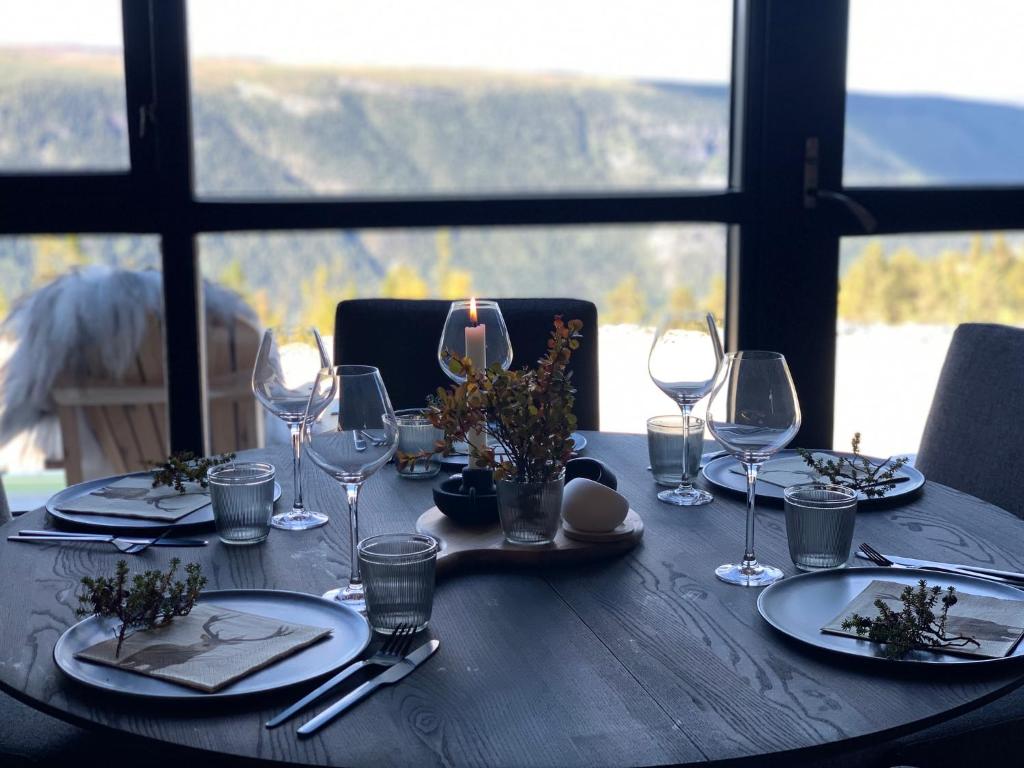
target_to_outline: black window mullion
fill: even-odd
[[[206,424],[205,325],[201,278],[197,255],[192,203],[193,179],[189,70],[187,45],[186,0],[149,0],[150,38],[153,52],[153,129],[155,133],[155,175],[162,256],[165,320],[165,368],[169,403],[168,412],[171,449],[205,453],[208,444]]]
[[[818,183],[823,188],[838,189],[841,180],[848,0],[740,0],[742,18],[749,24],[745,71],[739,74],[748,89],[744,99],[746,135],[737,138],[744,150],[733,170],[749,197],[748,217],[731,239],[735,245],[730,277],[735,287],[735,320],[730,340],[735,348],[777,350],[786,355],[798,390],[804,423],[795,442],[802,445],[831,446],[833,425],[838,271],[838,235],[819,205],[811,207],[805,203],[804,176],[807,140],[816,138]]]

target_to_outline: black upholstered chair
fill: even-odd
[[[451,302],[444,300],[358,299],[339,302],[336,313],[335,338],[335,364],[368,364],[378,367],[395,408],[423,406],[426,397],[439,387],[451,383],[441,370],[437,358],[437,346]],[[599,430],[598,354],[597,309],[592,302],[562,298],[525,299],[499,299],[513,349],[513,368],[534,364],[544,353],[554,315],[559,314],[566,320],[579,319],[583,322],[583,339],[579,350],[574,352],[570,366],[577,391],[575,411],[580,429]]]
[[[1024,517],[1024,487],[1021,483],[1024,468],[1024,329],[991,324],[963,324],[956,329],[943,366],[915,464],[927,478],[970,494]]]

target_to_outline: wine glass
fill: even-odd
[[[321,393],[318,399],[310,401],[318,371],[331,365],[331,358],[316,328],[281,327],[266,329],[258,351],[252,377],[252,390],[262,406],[285,423],[289,428],[293,453],[293,475],[294,495],[291,509],[274,515],[270,523],[276,528],[288,530],[304,530],[324,525],[328,520],[327,514],[305,509],[302,497],[301,480],[301,427],[308,414],[316,415],[326,406],[330,398],[327,393]]]
[[[657,498],[666,503],[682,506],[695,506],[710,503],[713,499],[711,494],[694,486],[686,462],[689,418],[694,405],[711,391],[722,364],[722,348],[713,314],[687,313],[672,313],[660,324],[651,347],[648,360],[649,374],[656,385],[680,407],[683,418],[683,452],[681,481],[677,488],[660,492]]]
[[[741,563],[720,565],[715,572],[723,581],[744,586],[764,586],[783,577],[779,568],[759,563],[754,554],[754,518],[757,476],[761,466],[790,442],[798,432],[801,422],[801,414],[793,381],[784,356],[776,352],[762,351],[743,351],[728,354],[714,386],[708,408],[707,423],[712,435],[745,467],[747,479],[747,506],[745,551]]]
[[[461,383],[466,382],[466,376],[462,371],[453,369],[445,354],[446,350],[459,357],[469,357],[478,371],[497,361],[505,371],[510,367],[513,356],[511,341],[498,303],[494,301],[471,299],[452,302],[447,316],[439,343],[437,356],[442,369],[454,382]]]
[[[322,393],[330,393],[330,403],[317,416],[306,421],[303,427],[304,442],[308,455],[317,466],[344,487],[348,506],[350,530],[350,578],[347,586],[330,590],[323,597],[339,601],[359,611],[365,610],[364,592],[360,574],[357,547],[359,542],[358,523],[358,496],[363,483],[392,457],[398,445],[398,426],[396,417],[378,369],[370,366],[344,365],[323,370],[319,375],[309,402]]]

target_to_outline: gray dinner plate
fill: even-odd
[[[156,535],[169,529],[169,533],[178,529],[202,526],[212,527],[214,522],[212,504],[207,504],[172,523],[119,516],[87,514],[58,510],[58,506],[110,484],[129,477],[152,476],[151,472],[138,472],[91,480],[67,487],[48,499],[45,505],[48,514],[58,521],[77,528],[86,528],[105,533],[126,532],[137,534],[149,533]],[[275,480],[274,487],[274,502],[278,501],[283,493],[281,487]]]
[[[200,601],[235,610],[332,630],[330,636],[237,681],[214,693],[208,693],[167,681],[75,658],[75,654],[103,640],[110,639],[117,619],[92,616],[72,626],[61,635],[54,648],[54,661],[65,674],[84,685],[126,695],[165,700],[223,699],[267,692],[313,680],[339,669],[357,657],[367,646],[371,633],[366,619],[352,609],[321,597],[297,592],[264,590],[222,590],[201,593]]]
[[[834,569],[785,578],[764,589],[758,597],[757,605],[760,615],[777,630],[795,640],[826,651],[896,664],[925,665],[988,665],[1018,661],[1024,654],[1024,644],[1019,643],[1009,656],[995,660],[924,651],[911,651],[903,659],[886,659],[880,645],[868,640],[823,633],[821,628],[836,618],[850,602],[875,579],[914,585],[923,578],[932,586],[953,586],[960,592],[1011,600],[1024,601],[1024,591],[1005,585],[971,577],[913,569],[903,569],[880,567]]]
[[[732,471],[743,467],[732,455],[726,455],[709,462],[702,468],[701,473],[707,482],[716,488],[744,495],[746,494],[746,476]],[[925,484],[925,476],[913,466],[905,465],[898,472],[909,477],[908,481],[899,483],[882,498],[868,498],[861,493],[858,499],[858,508],[889,506],[912,499]],[[783,502],[785,488],[759,480],[756,492],[757,498]],[[819,449],[815,449],[815,453],[827,453],[834,456],[852,457],[851,453]],[[776,454],[778,458],[793,456],[798,452],[794,449],[787,449]],[[765,463],[766,468],[771,465],[772,459]],[[867,457],[877,463],[880,459]],[[813,481],[809,475],[807,482]]]
[[[455,453],[448,456],[442,456],[438,457],[441,465],[445,470],[459,471],[467,466],[469,462],[469,456],[464,453]],[[579,454],[584,450],[588,442],[586,437],[581,432],[572,432],[571,437],[574,443],[574,451]]]

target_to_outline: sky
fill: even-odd
[[[648,78],[724,84],[730,78],[731,0],[506,0],[500,3],[477,0],[189,0],[190,43],[194,56],[253,57],[296,64],[483,69],[522,72],[563,72],[622,78]],[[1024,1],[1010,0],[851,0],[848,87],[858,92],[934,94],[1024,104]],[[0,0],[0,45],[73,44],[110,47],[120,45],[120,0]]]

